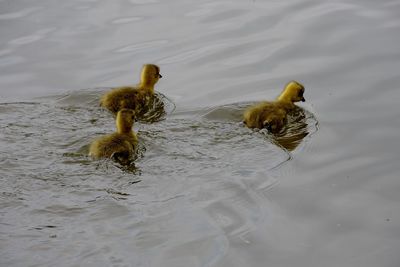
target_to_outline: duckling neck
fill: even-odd
[[[277,98],[277,102],[278,102],[288,108],[293,108],[295,106],[293,102],[282,95]]]
[[[130,134],[134,133],[132,131],[132,125],[129,125],[131,124],[125,122],[117,121],[116,125],[117,131],[117,133],[122,134]]]
[[[282,102],[288,103],[292,103],[293,105],[293,100],[292,102],[291,97],[290,91],[289,93],[286,87],[277,98],[277,101]]]
[[[143,90],[148,91],[152,93],[154,93],[154,84],[150,82],[141,82],[138,87],[139,87],[140,90]]]
[[[133,132],[131,128],[128,129],[126,126],[126,128],[122,127],[120,127],[117,129],[117,133],[122,134],[129,135],[133,134]]]
[[[291,102],[290,99],[289,95],[287,94],[286,90],[282,90],[284,91],[277,97],[277,101],[284,102]]]
[[[277,101],[282,102],[292,103],[293,102],[289,100],[289,99],[282,95],[280,95],[277,99]]]

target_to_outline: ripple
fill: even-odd
[[[55,28],[48,28],[37,31],[35,34],[34,34],[18,38],[10,41],[9,43],[13,45],[23,45],[35,42],[40,40],[46,37],[46,35],[47,35],[55,30]]]
[[[2,262],[4,266],[272,266],[314,266],[321,262],[328,266],[366,266],[397,265],[399,241],[395,224],[399,220],[398,167],[398,86],[399,0],[322,2],[313,0],[275,1],[169,1],[168,4],[154,1],[71,1],[47,5],[44,13],[39,1],[1,1],[0,20],[5,45],[0,51],[2,68],[0,94],[24,92],[35,95],[41,92],[83,87],[117,80],[133,61],[139,64],[152,58],[168,64],[164,84],[168,96],[179,95],[178,107],[191,107],[172,112],[156,123],[135,123],[144,154],[135,163],[138,171],[125,169],[109,160],[95,161],[87,156],[87,147],[95,136],[115,131],[114,117],[98,106],[98,98],[107,88],[84,89],[36,99],[37,103],[5,103],[0,105],[0,170],[2,210],[1,224]],[[240,123],[244,100],[260,98],[289,79],[303,80],[318,113],[307,107],[291,115],[288,127],[278,135],[248,129]],[[315,114],[319,114],[323,127],[319,130]],[[45,32],[49,25],[56,25],[56,30]],[[84,6],[88,12],[72,12]]]
[[[182,116],[171,116],[166,120],[153,124],[137,124],[139,135],[146,149],[143,158],[138,160],[137,165],[144,180],[148,177],[168,176],[173,177],[178,174],[194,175],[201,169],[206,168],[207,172],[212,173],[222,168],[231,175],[242,173],[249,175],[260,170],[258,166],[262,162],[262,170],[267,170],[286,160],[287,156],[285,152],[271,143],[266,142],[265,138],[238,124],[241,107],[233,105],[233,109],[224,108],[207,111],[202,110]],[[66,161],[64,157],[59,159],[61,165],[54,165],[55,167],[45,171],[41,170],[34,176],[51,177],[62,175],[57,170],[59,166],[63,170],[63,164],[70,165],[75,161],[82,165],[83,171],[89,162],[74,154],[88,144],[96,134],[110,132],[114,127],[114,118],[95,105],[99,97],[108,88],[101,88],[86,91],[73,92],[67,95],[50,98],[43,98],[43,101],[53,101],[48,106],[39,104],[24,106],[24,111],[31,115],[26,117],[18,110],[18,106],[12,104],[4,106],[5,111],[13,109],[13,113],[2,112],[3,116],[12,115],[19,124],[13,124],[9,138],[14,133],[24,136],[30,135],[28,140],[38,138],[35,129],[41,132],[41,141],[36,143],[39,147],[32,149],[32,154],[36,151],[45,150],[53,151],[57,149],[59,155],[75,155]],[[7,149],[13,150],[11,142]],[[32,164],[38,160],[44,160],[39,157]],[[173,112],[174,105],[169,111]],[[243,161],[243,157],[250,160]],[[175,162],[172,166],[170,160]]]
[[[11,56],[9,57],[4,57],[0,58],[0,67],[2,67],[14,65],[25,62],[25,59],[19,56]]]
[[[0,50],[0,56],[3,56],[8,55],[13,53],[13,50],[9,49],[4,49]]]
[[[72,112],[75,110],[80,110],[83,108],[92,110],[98,108],[100,96],[107,91],[112,90],[112,88],[103,87],[105,88],[96,88],[84,90],[77,92],[72,92],[66,95],[58,96],[47,97],[47,99],[56,99],[56,104],[62,106]],[[176,109],[175,105],[173,101],[163,94],[159,92],[155,92],[155,96],[152,103],[151,103],[148,111],[139,118],[139,121],[143,123],[152,123],[160,121],[165,119],[165,116],[170,114]],[[97,121],[94,118],[93,122]]]
[[[215,23],[220,21],[224,21],[224,23],[230,23],[226,21],[229,21],[231,19],[237,18],[237,17],[247,13],[247,11],[239,9],[235,10],[236,9],[232,9],[230,10],[222,11],[222,12],[211,15],[204,19],[203,20],[202,22],[207,23]]]
[[[70,207],[63,205],[59,204],[61,205],[54,205],[48,206],[42,209],[34,210],[33,209],[32,214],[38,213],[43,214],[52,215],[67,216],[65,217],[73,216],[77,216],[86,211],[84,210],[86,209],[79,207]]]
[[[158,47],[167,43],[169,42],[166,40],[158,40],[154,41],[146,42],[130,45],[115,50],[115,52],[119,53],[136,52],[142,50]]]
[[[212,44],[214,45],[209,45],[202,47],[183,52],[176,55],[164,58],[160,60],[159,61],[160,64],[169,64],[193,60],[199,58],[216,51],[221,51],[228,46],[224,44]]]
[[[357,5],[348,3],[326,3],[322,5],[311,6],[313,7],[307,9],[306,12],[308,15],[307,19],[314,20],[316,19],[316,17],[326,16],[326,15],[338,13],[340,11],[353,11],[357,10]]]
[[[35,12],[44,9],[40,7],[34,7],[32,8],[26,8],[22,10],[16,12],[8,13],[4,13],[0,14],[0,20],[6,20],[22,18],[27,16]]]
[[[306,136],[311,135],[317,131],[318,122],[312,113],[299,107],[295,107],[297,108],[288,115],[288,122],[287,124],[280,133],[273,135],[264,130],[256,131],[264,135],[267,139],[267,140],[275,143],[288,151],[293,151],[301,144]],[[239,103],[215,107],[211,109],[203,111],[204,115],[201,115],[205,118],[216,121],[226,121],[241,122],[244,110],[255,102],[242,102],[244,103]]]
[[[205,5],[200,6],[202,7],[197,7],[194,11],[190,11],[184,14],[184,16],[189,17],[201,17],[209,14],[214,12],[215,7],[216,3],[209,3]]]
[[[35,42],[40,40],[44,37],[41,35],[28,35],[30,36],[21,37],[13,40],[9,42],[10,44],[19,45],[27,44]]]
[[[130,3],[138,5],[141,5],[152,4],[160,2],[157,0],[129,0]]]
[[[143,20],[143,17],[122,17],[124,18],[119,18],[112,21],[111,23],[114,24],[125,24],[138,21]]]

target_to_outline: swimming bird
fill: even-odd
[[[162,76],[160,73],[160,69],[157,65],[151,64],[145,64],[142,69],[141,74],[141,79],[139,84],[135,86],[126,86],[114,88],[110,91],[106,93],[102,96],[100,101],[100,105],[115,114],[122,108],[126,108],[135,110],[136,115],[139,116],[143,114],[148,110],[149,106],[153,99],[154,95],[154,86]]]
[[[89,149],[89,155],[96,159],[103,158],[111,158],[125,165],[129,163],[135,154],[138,142],[137,136],[132,129],[133,124],[135,120],[135,114],[133,110],[129,109],[122,109],[117,113],[116,122],[116,127],[117,131],[114,133],[100,137],[92,142]]]
[[[256,128],[260,129],[265,128],[269,131],[273,133],[278,133],[283,127],[287,121],[287,114],[296,107],[294,103],[301,101],[306,101],[303,95],[305,90],[303,85],[295,81],[292,81],[287,84],[282,92],[275,101],[263,101],[251,106],[245,110],[243,117],[243,121],[247,127],[252,128]]]

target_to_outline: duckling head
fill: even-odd
[[[153,89],[155,84],[157,83],[160,78],[162,78],[161,74],[160,73],[160,69],[157,65],[151,64],[145,64],[142,69],[141,76],[141,86],[147,88]]]
[[[279,101],[290,102],[292,103],[302,101],[304,103],[305,99],[303,95],[305,90],[303,85],[298,82],[294,81],[290,81],[285,87],[283,91],[279,97],[278,98]]]
[[[122,134],[129,133],[131,132],[133,124],[135,120],[135,114],[134,110],[130,109],[122,108],[124,109],[119,110],[117,114],[116,120],[116,124],[117,132]]]

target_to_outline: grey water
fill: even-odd
[[[284,1],[238,0],[214,1],[102,0],[42,1],[0,0],[0,266],[213,266],[217,267],[246,266],[373,266],[396,267],[400,265],[400,181],[399,177],[400,89],[400,3],[396,1],[332,1],[298,0]],[[139,137],[140,152],[133,168],[127,168],[109,160],[93,160],[87,156],[87,147],[95,137],[115,131],[113,116],[98,106],[99,96],[112,87],[138,83],[140,69],[143,63],[154,63],[160,66],[163,77],[156,86],[166,106],[166,116],[154,123],[138,122],[133,126]],[[248,129],[241,124],[241,114],[246,106],[258,100],[273,99],[290,79],[304,83],[306,100],[290,119],[290,125],[280,136]]]

